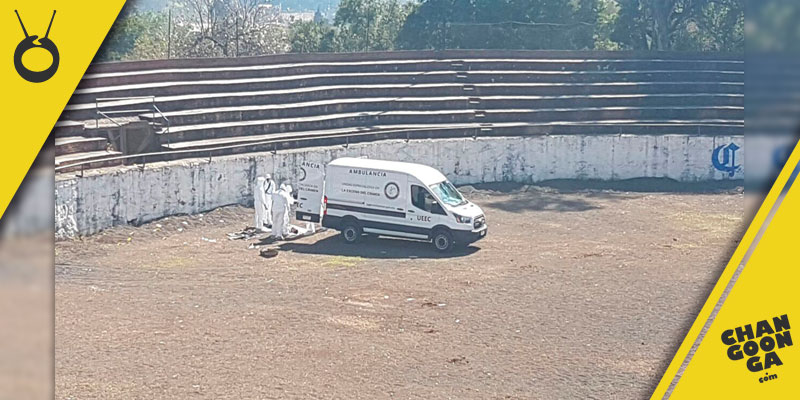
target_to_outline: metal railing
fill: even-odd
[[[111,115],[139,115],[147,113],[152,113],[151,122],[159,119],[164,121],[165,133],[169,133],[169,120],[157,106],[155,96],[133,96],[129,97],[117,97],[95,98],[95,110],[96,114],[95,119],[95,128],[100,128],[99,123],[101,119],[108,120],[118,127],[124,125],[118,121]],[[118,101],[133,100],[138,100],[140,99],[149,99],[151,107],[144,109],[102,110],[105,107],[114,107],[114,104],[106,104]]]

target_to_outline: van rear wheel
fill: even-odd
[[[342,237],[347,244],[353,244],[358,242],[361,238],[363,232],[361,228],[357,222],[353,220],[346,220],[343,225],[341,231]]]
[[[435,232],[432,239],[432,242],[438,251],[443,252],[447,252],[453,249],[454,244],[452,235],[448,230],[440,229]]]

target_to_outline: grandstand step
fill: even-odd
[[[118,159],[114,160],[107,160],[107,158],[121,156],[122,153],[115,151],[108,151],[104,150],[102,151],[82,152],[56,156],[55,161],[55,166],[59,173],[75,171],[79,171],[83,169],[90,169],[114,166],[123,164],[123,160]]]
[[[568,61],[573,60],[585,61],[597,59],[606,60],[707,62],[712,61],[741,61],[741,54],[707,52],[701,53],[673,52],[655,52],[651,53],[585,50],[574,51],[552,50],[510,50],[506,49],[488,50],[425,50],[393,52],[327,53],[305,54],[282,54],[252,57],[230,58],[213,58],[204,60],[202,67],[235,67],[298,63],[331,63],[344,61],[366,63],[397,62],[401,61],[412,62],[428,59],[447,60],[483,59]],[[154,60],[131,63],[110,63],[92,64],[89,73],[100,73],[119,72],[161,68],[198,68],[198,59],[171,59],[169,60]]]
[[[476,84],[481,83],[503,83],[507,84],[536,83],[566,84],[571,83],[650,82],[688,81],[705,82],[743,82],[743,73],[738,71],[629,71],[625,72],[607,71],[471,71],[464,77],[459,78],[455,72],[448,71],[434,72],[425,73],[330,74],[306,75],[302,76],[236,79],[219,79],[213,80],[160,82],[78,89],[74,93],[70,103],[93,103],[97,97],[164,96],[256,90],[275,90],[326,85],[393,84],[430,84],[459,81]]]
[[[416,60],[387,60],[375,62],[351,61],[264,64],[258,65],[210,67],[159,68],[130,71],[90,73],[85,75],[78,87],[83,88],[108,86],[112,85],[189,80],[230,79],[340,73],[414,72],[465,70],[465,65],[469,63],[469,70],[559,71],[563,70],[582,71],[682,70],[700,70],[743,71],[744,63],[738,60],[623,60],[590,58],[586,59],[565,59],[555,60],[549,59],[479,58],[465,60],[429,59]]]
[[[84,130],[84,124],[81,122],[69,120],[65,120],[56,122],[53,131],[55,137],[64,137],[79,136],[83,134]]]
[[[616,82],[600,84],[491,84],[463,85],[452,83],[424,85],[365,85],[299,88],[280,90],[213,93],[160,97],[156,99],[159,108],[165,112],[194,109],[275,104],[280,105],[315,101],[386,97],[428,97],[461,96],[468,95],[472,97],[503,96],[570,96],[581,95],[590,96],[613,95],[714,94],[743,95],[743,83],[687,82],[640,83],[632,82]],[[95,119],[95,104],[69,104],[61,117],[78,120]],[[123,100],[105,103],[108,110],[121,110],[133,108],[145,101],[152,102],[152,100]]]
[[[358,127],[367,127],[379,125],[460,123],[471,122],[476,118],[473,110],[459,109],[461,110],[364,112],[321,115],[306,117],[222,122],[169,127],[169,137],[179,141],[247,135]],[[499,109],[485,110],[482,119],[486,122],[547,122],[636,120],[640,119],[657,120],[672,119],[685,121],[704,120],[726,120],[739,121],[743,120],[743,107],[724,107],[607,107],[568,109]]]
[[[105,150],[108,144],[107,139],[102,137],[67,136],[69,137],[56,137],[55,140],[56,156],[65,155],[67,154]]]
[[[631,95],[561,96],[492,96],[483,98],[459,96],[428,98],[409,97],[340,99],[288,104],[208,108],[169,112],[163,114],[170,122],[171,126],[277,118],[295,118],[352,112],[391,111],[415,111],[458,110],[466,108],[499,109],[519,108],[534,109],[608,107],[661,107],[684,106],[743,106],[743,95],[690,94],[688,95]],[[151,121],[156,127],[164,125],[162,115],[157,115],[154,120],[151,113],[139,115],[141,119]]]
[[[191,151],[206,152],[211,151],[216,155],[274,150],[299,147],[321,146],[351,142],[396,139],[416,139],[491,136],[521,136],[563,134],[592,135],[624,134],[643,135],[683,134],[728,135],[742,134],[744,128],[742,124],[692,123],[685,121],[624,121],[614,124],[590,121],[585,123],[542,123],[538,124],[516,123],[484,124],[486,123],[425,125],[407,125],[379,126],[368,129],[351,128],[347,129],[325,130],[220,138],[210,138],[192,141],[174,142],[162,145],[166,151]]]
[[[283,104],[331,99],[345,99],[350,98],[411,96],[415,97],[461,95],[467,89],[477,95],[485,96],[498,95],[592,95],[615,94],[724,93],[739,94],[743,93],[743,84],[671,82],[659,83],[626,83],[618,82],[605,84],[568,84],[562,85],[540,84],[483,84],[464,87],[458,84],[408,85],[360,85],[340,87],[318,87],[270,91],[254,91],[198,94],[194,95],[161,97],[156,100],[160,109],[166,111],[228,106],[270,104]],[[89,119],[95,117],[95,104],[68,104],[62,118]],[[122,100],[106,104],[108,110],[122,110],[136,105],[145,100]]]

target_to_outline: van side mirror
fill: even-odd
[[[447,215],[442,206],[436,201],[433,201],[431,205],[431,212],[435,214],[443,215]]]

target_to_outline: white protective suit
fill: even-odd
[[[262,193],[264,193],[264,203],[265,213],[266,217],[265,222],[266,225],[271,227],[273,223],[272,213],[273,203],[273,195],[277,190],[276,185],[270,174],[267,174],[265,180],[265,185],[263,189]]]
[[[254,189],[253,190],[254,198],[255,218],[254,225],[257,231],[266,231],[267,221],[271,219],[271,216],[265,206],[265,187],[266,179],[263,177],[257,177]]]
[[[282,184],[280,187],[279,191],[272,196],[273,201],[272,214],[273,223],[271,237],[278,239],[282,239],[289,235],[290,208],[293,201],[290,190],[286,185]]]

